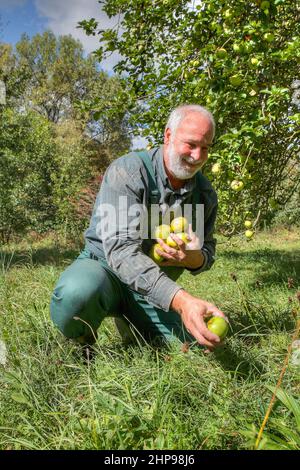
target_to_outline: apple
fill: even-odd
[[[217,57],[221,59],[226,57],[227,56],[227,52],[225,48],[220,48],[216,50],[216,53]]]
[[[258,58],[256,57],[252,57],[250,60],[251,65],[255,66],[259,65],[260,62]]]
[[[242,181],[234,180],[231,183],[231,189],[233,189],[233,190],[238,192],[242,190],[244,186],[244,183]]]
[[[190,240],[188,234],[184,232],[179,232],[181,233],[176,233],[176,236],[180,238],[185,244],[189,243]]]
[[[242,45],[238,43],[234,43],[233,46],[233,48],[234,52],[241,53],[242,53],[244,48],[243,47]]]
[[[262,10],[266,10],[269,9],[270,5],[270,2],[266,0],[264,1],[262,1],[260,5],[260,9]]]
[[[213,174],[217,175],[218,174],[221,172],[221,167],[220,163],[216,163],[212,166],[212,170],[211,170]]]
[[[156,227],[155,229],[154,238],[160,238],[164,240],[165,240],[169,237],[171,230],[170,226],[166,224],[162,224],[162,225]]]
[[[247,220],[244,222],[244,226],[248,229],[250,229],[252,226],[252,222],[249,220]]]
[[[274,34],[270,32],[266,33],[265,32],[264,36],[263,36],[266,41],[270,43],[273,42],[273,41],[275,38]]]
[[[173,220],[171,223],[171,231],[173,231],[175,233],[184,232],[188,230],[188,222],[186,218],[184,217],[178,217],[174,219]]]
[[[162,256],[157,253],[156,249],[159,248],[162,252],[163,250],[163,249],[159,243],[153,244],[150,250],[150,256],[152,259],[154,261],[158,263],[163,261],[165,259]]]
[[[229,79],[230,83],[234,86],[236,87],[240,86],[243,80],[241,75],[235,74],[236,75],[232,75]]]
[[[167,245],[173,248],[176,248],[177,250],[178,246],[174,239],[170,236],[169,235],[166,241]]]
[[[228,332],[229,327],[228,326],[228,322],[222,317],[214,316],[212,317],[211,317],[207,323],[207,328],[213,333],[220,337],[220,339],[224,339]]]
[[[246,238],[251,239],[253,237],[254,233],[252,230],[246,230],[245,233]]]

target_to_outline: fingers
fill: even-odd
[[[229,322],[229,320],[227,316],[220,310],[215,307],[213,308],[212,309],[212,310],[208,312],[210,316],[212,316],[221,317],[225,319],[228,324]]]
[[[157,253],[163,257],[164,259],[178,261],[182,261],[186,253],[182,250],[182,246],[177,249],[170,247],[161,239],[159,237],[157,240],[160,245],[162,248],[162,250],[156,249]],[[181,242],[184,246],[184,242],[181,241],[183,240],[177,239]]]

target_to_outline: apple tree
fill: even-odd
[[[167,116],[176,105],[187,103],[196,103],[206,106],[215,116],[217,127],[215,142],[208,162],[204,170],[218,191],[220,205],[219,216],[219,230],[227,235],[245,230],[244,223],[246,219],[258,226],[264,221],[269,222],[279,208],[283,208],[299,186],[300,101],[296,87],[299,79],[300,35],[300,6],[292,0],[249,1],[239,0],[204,0],[200,2],[190,2],[179,0],[107,0],[99,2],[108,16],[116,19],[114,28],[102,30],[95,18],[84,20],[78,24],[90,35],[99,35],[100,45],[95,53],[99,61],[116,51],[122,56],[113,70],[124,79],[124,88],[111,103],[111,108],[121,106],[126,95],[127,110],[134,133],[148,137],[151,146],[161,143]]]

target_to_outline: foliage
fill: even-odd
[[[268,432],[263,432],[263,438],[259,445],[259,450],[300,450],[300,404],[298,400],[281,388],[276,390],[276,397],[286,408],[294,418],[294,422],[287,424],[283,419],[272,417],[268,420]],[[249,438],[249,445],[254,448],[257,436],[257,430],[255,426],[251,426],[249,430],[243,432],[244,435]],[[276,387],[268,386],[267,388],[274,393]]]
[[[79,22],[88,34],[99,34],[101,44],[96,53],[100,61],[116,50],[122,56],[114,70],[127,78],[126,92],[136,113],[131,120],[137,134],[147,135],[152,144],[160,142],[167,115],[176,104],[195,102],[207,106],[215,116],[217,123],[216,141],[208,164],[205,171],[209,178],[215,178],[214,185],[218,191],[220,204],[219,219],[222,232],[228,234],[242,229],[245,218],[256,220],[258,224],[263,220],[270,221],[278,207],[283,208],[299,183],[299,101],[295,81],[299,79],[300,29],[300,7],[292,0],[271,0],[267,3],[258,0],[254,2],[213,0],[205,1],[194,7],[192,2],[164,0],[141,0],[135,1],[107,0],[101,4],[109,17],[116,17],[116,24],[113,28],[101,30],[95,18]],[[230,188],[233,180],[243,181],[244,190],[237,192]],[[220,163],[221,171],[218,175],[212,176],[211,167],[216,162]],[[141,110],[134,108],[137,104],[142,104]],[[121,103],[116,96],[115,107]],[[288,181],[289,189],[285,187]]]
[[[6,89],[6,105],[0,105],[0,146],[1,160],[0,164],[1,196],[0,222],[2,239],[7,240],[13,235],[24,235],[29,229],[43,232],[48,229],[56,229],[68,236],[77,236],[87,224],[91,209],[91,200],[87,206],[81,203],[91,183],[90,199],[94,198],[99,186],[95,187],[92,181],[99,181],[99,176],[113,159],[129,150],[131,142],[126,114],[126,103],[109,115],[105,111],[110,105],[110,101],[122,90],[122,82],[116,77],[110,77],[100,69],[94,56],[85,56],[81,43],[70,36],[56,37],[50,30],[30,38],[23,34],[14,51],[10,44],[0,44],[0,80],[4,81]],[[86,108],[85,103],[97,98],[98,113]]]
[[[49,124],[46,120],[32,112],[24,114],[19,113],[6,107],[1,113],[0,127],[0,235],[3,241],[8,240],[14,232],[22,234],[29,228],[34,229],[45,229],[49,223],[55,216],[55,209],[52,198],[53,190],[51,183],[51,175],[55,168],[54,162],[55,146],[53,141]]]

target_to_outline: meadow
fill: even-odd
[[[0,363],[0,449],[231,449],[252,449],[281,371],[299,318],[300,240],[296,229],[274,229],[259,233],[250,242],[237,236],[228,241],[219,237],[216,263],[210,271],[195,277],[185,272],[179,281],[189,292],[214,303],[227,314],[230,320],[230,332],[223,346],[208,355],[199,348],[186,348],[175,342],[170,348],[156,349],[139,339],[138,345],[124,347],[111,318],[106,319],[100,328],[94,359],[86,362],[78,345],[62,337],[52,324],[49,315],[49,298],[61,271],[78,255],[79,246],[67,244],[54,235],[40,240],[28,238],[20,243],[0,247],[0,337],[2,348]],[[273,408],[260,443],[260,448],[300,449],[300,421],[299,386],[300,366],[290,358]]]

